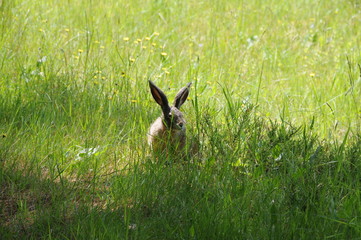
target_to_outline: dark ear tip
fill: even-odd
[[[158,87],[150,80],[148,80],[149,84],[149,86],[152,90],[152,88],[155,89],[153,88],[158,89]]]

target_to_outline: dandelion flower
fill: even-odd
[[[135,59],[133,58],[129,58],[130,63],[131,62],[135,62]]]
[[[80,53],[83,53],[85,51],[82,49],[78,49],[79,54]]]
[[[103,77],[100,78],[103,80],[105,80],[107,78],[103,76]]]
[[[40,31],[38,32],[43,32],[45,31],[41,28],[37,29]]]
[[[129,37],[124,37],[123,40],[125,41],[129,41],[130,40]]]
[[[137,103],[138,101],[139,100],[132,99],[131,102],[133,103]]]
[[[315,72],[314,74],[313,72],[309,74],[311,76],[309,77],[313,77],[311,78],[315,77]]]
[[[149,37],[145,37],[145,40],[148,41],[152,38]]]
[[[165,74],[168,75],[171,73],[169,71],[165,71]]]
[[[142,46],[143,50],[144,49],[148,48],[146,46]]]
[[[153,35],[155,36],[159,36],[159,33],[158,32],[154,32]]]
[[[79,56],[72,56],[76,59],[79,59]]]
[[[101,47],[100,45],[100,49],[104,49],[106,47],[102,45]]]
[[[169,55],[165,52],[161,52],[161,55],[165,57],[165,56]]]
[[[153,46],[155,47],[157,44],[153,42],[152,45]]]
[[[97,41],[93,42],[96,44],[100,44],[100,41],[95,40]]]
[[[65,32],[69,32],[71,30],[69,28],[65,28],[64,30]]]
[[[135,41],[139,42],[142,42],[142,39],[139,38]]]

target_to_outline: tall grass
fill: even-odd
[[[360,169],[361,151],[359,122],[360,114],[360,26],[361,15],[358,1],[191,1],[16,1],[0,1],[0,236],[5,239],[278,239],[355,239],[360,237]],[[146,135],[151,122],[162,113],[151,97],[147,84],[147,79],[152,79],[172,98],[185,83],[192,81],[191,96],[181,109],[186,114],[189,143],[199,145],[199,153],[185,161],[174,158],[154,160],[146,143]]]

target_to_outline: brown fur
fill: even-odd
[[[150,81],[150,86],[152,94],[157,103],[160,105],[163,111],[163,115],[155,120],[151,126],[148,133],[148,143],[151,147],[153,152],[170,154],[170,152],[175,153],[180,153],[184,148],[186,144],[186,122],[181,111],[179,110],[180,106],[184,103],[189,93],[190,84],[187,85],[187,87],[181,89],[177,95],[174,101],[174,106],[169,107],[168,101],[164,93],[151,82]]]

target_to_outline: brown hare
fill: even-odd
[[[176,154],[182,152],[186,144],[186,122],[180,109],[182,105],[186,100],[189,94],[191,83],[189,83],[178,92],[173,102],[173,106],[169,106],[168,100],[166,96],[153,82],[149,81],[149,84],[152,95],[155,100],[161,107],[163,113],[161,117],[157,118],[150,128],[148,135],[148,143],[152,149],[153,153],[163,153],[167,154],[172,153]]]

